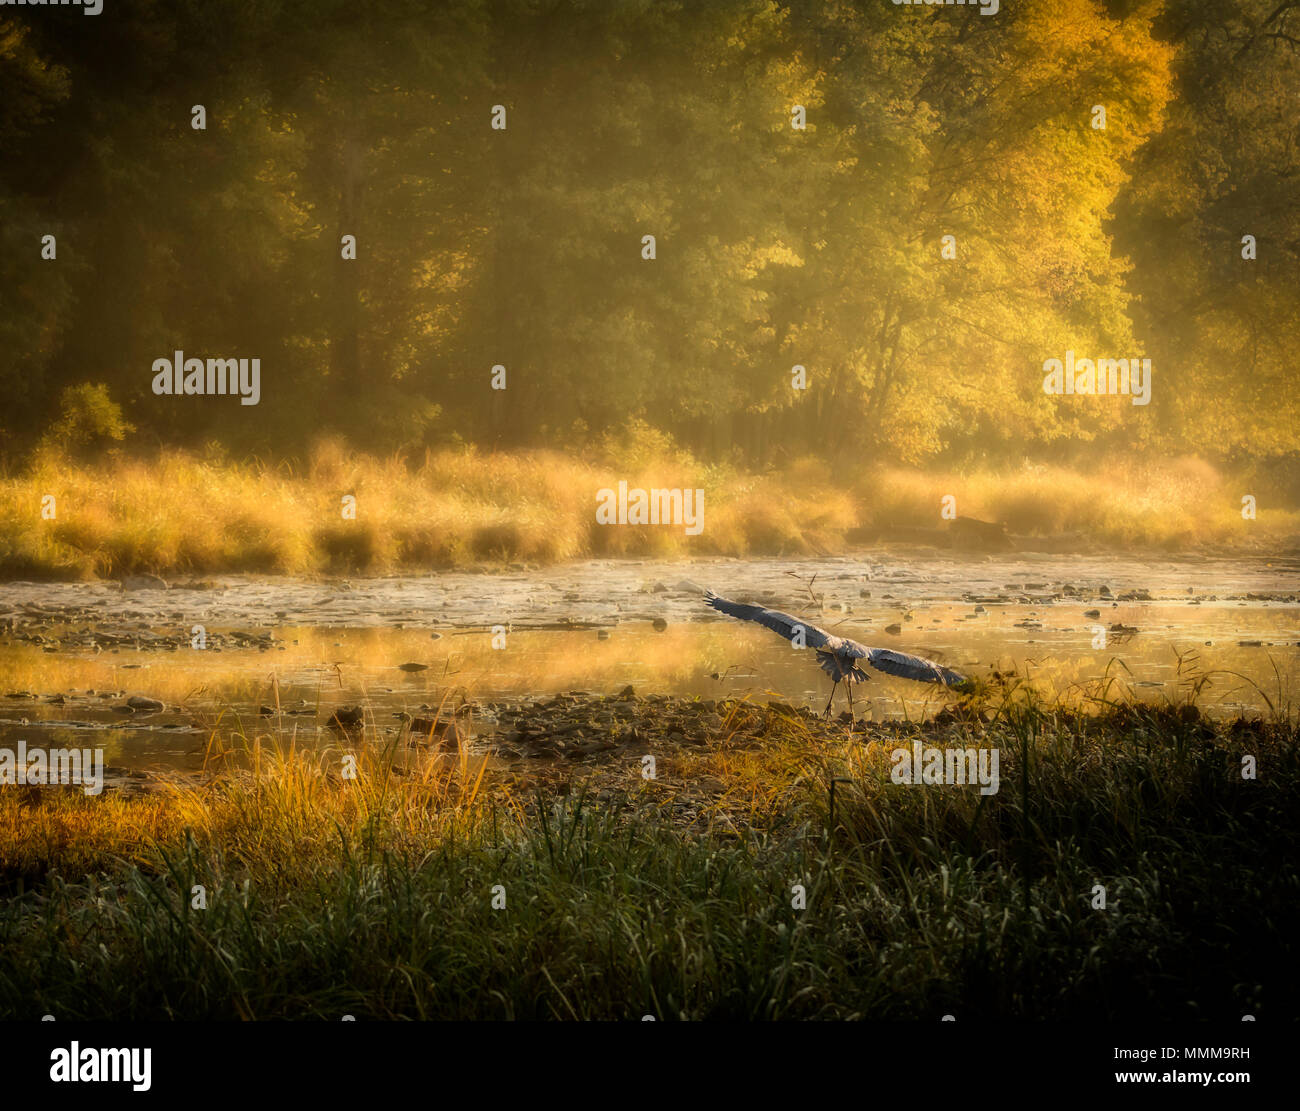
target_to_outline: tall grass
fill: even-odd
[[[1042,535],[1070,532],[1094,543],[1185,548],[1190,545],[1256,546],[1300,531],[1300,514],[1266,505],[1258,521],[1242,521],[1238,486],[1198,464],[1180,463],[1109,476],[1105,480],[1059,468],[944,474],[870,468],[840,482],[820,460],[804,459],[777,473],[757,475],[701,465],[682,453],[639,451],[595,464],[550,452],[485,453],[471,449],[428,452],[421,462],[361,455],[327,441],[302,468],[168,451],[146,461],[113,456],[92,466],[43,450],[23,473],[0,478],[0,576],[32,578],[82,578],[140,573],[270,572],[300,574],[456,567],[491,561],[553,562],[588,556],[780,555],[825,554],[849,549],[865,530],[902,526],[938,527],[941,498],[954,494],[960,514],[1004,521],[1013,532]],[[622,480],[632,487],[704,489],[703,534],[688,537],[680,526],[605,527],[595,522],[596,492]],[[355,520],[342,516],[345,495],[356,498]],[[53,519],[40,514],[45,495],[55,497]]]
[[[958,514],[1004,523],[1011,533],[1032,536],[1074,534],[1084,540],[1122,547],[1135,546],[1184,550],[1209,544],[1249,548],[1300,533],[1300,512],[1261,494],[1262,487],[1237,475],[1223,474],[1201,459],[1186,458],[1157,462],[1130,459],[1092,469],[1027,464],[1018,469],[979,468],[965,472],[885,470],[873,474],[861,496],[874,523],[930,527],[941,498],[950,494],[956,498]],[[1254,492],[1264,509],[1253,519],[1242,518],[1242,496]]]
[[[360,779],[339,780],[336,759],[296,751],[266,752],[257,774],[222,777],[209,787],[178,787],[171,798],[130,801],[4,791],[0,803],[0,1014],[7,1016],[245,1018],[673,1018],[1132,1018],[1295,1018],[1300,916],[1296,795],[1300,755],[1294,723],[1211,723],[1190,706],[1152,708],[1124,702],[1094,714],[1045,704],[1013,696],[988,713],[961,709],[940,721],[875,727],[868,745],[784,711],[735,706],[711,747],[664,763],[687,786],[707,774],[724,786],[691,822],[672,817],[670,784],[641,781],[638,762],[604,778],[518,794],[491,786],[466,760],[398,773],[386,751],[360,749]],[[988,798],[963,788],[897,786],[889,781],[889,750],[912,740],[1000,748],[1001,790]],[[840,779],[834,828],[826,808],[830,779]],[[738,745],[739,729],[763,721],[758,741]],[[1259,778],[1242,779],[1242,755],[1258,759]],[[207,910],[191,909],[192,889],[206,887]],[[795,884],[806,888],[806,910],[793,907]],[[1096,886],[1106,887],[1106,910],[1093,907]]]

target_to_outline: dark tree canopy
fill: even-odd
[[[1278,0],[1079,0],[978,9],[821,0],[712,0],[703,4],[513,0],[181,4],[109,1],[98,18],[74,8],[8,8],[0,19],[0,372],[5,450],[17,457],[60,419],[68,397],[120,404],[131,445],[221,443],[234,450],[289,456],[327,432],[372,452],[459,441],[580,451],[630,420],[645,421],[702,457],[762,464],[811,451],[834,458],[1102,460],[1114,448],[1285,462],[1300,448],[1290,357],[1300,339],[1295,280],[1300,246],[1294,108],[1300,97],[1300,10]],[[224,398],[159,399],[150,391],[152,361],[180,350],[197,357],[261,359],[262,401],[250,409]],[[1152,359],[1152,404],[1100,397],[1081,404],[1042,393],[1043,361],[1065,354]],[[492,366],[507,367],[508,389],[492,390]],[[807,390],[791,388],[794,365],[806,367]],[[44,235],[56,237],[57,259],[41,259]],[[344,235],[356,236],[356,261],[341,257]],[[191,127],[192,106],[204,106],[206,129]],[[1244,235],[1255,236],[1257,259],[1243,259]]]

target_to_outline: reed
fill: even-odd
[[[1140,468],[1099,485],[1093,476],[1058,467],[943,473],[867,467],[840,483],[824,462],[805,458],[772,473],[754,474],[699,463],[681,453],[640,450],[591,462],[550,452],[485,453],[474,449],[430,451],[421,460],[361,455],[337,443],[324,441],[302,467],[167,451],[147,460],[115,456],[89,465],[44,449],[23,472],[0,477],[0,577],[75,579],[149,573],[374,573],[506,562],[550,563],[588,556],[798,555],[846,552],[876,533],[901,526],[939,529],[941,499],[952,494],[960,514],[1004,522],[1011,532],[1030,537],[1072,535],[1082,543],[1127,548],[1256,550],[1300,533],[1300,512],[1268,503],[1255,522],[1240,519],[1240,492],[1246,485],[1185,462]],[[603,526],[595,521],[596,493],[623,480],[640,489],[704,489],[704,528],[696,537],[674,526]],[[343,496],[356,498],[356,519],[342,517]],[[53,520],[41,516],[42,498],[55,497]]]

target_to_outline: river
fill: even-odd
[[[1231,716],[1289,710],[1300,678],[1300,560],[1043,556],[956,557],[929,552],[806,560],[598,560],[551,567],[344,580],[308,580],[239,576],[173,582],[168,589],[124,590],[116,583],[8,583],[0,587],[0,745],[99,746],[118,768],[196,770],[212,742],[262,735],[304,743],[328,743],[327,719],[340,706],[362,704],[379,737],[397,730],[399,713],[423,714],[468,700],[477,707],[476,729],[490,728],[494,703],[572,690],[753,697],[823,707],[830,685],[811,658],[768,630],[718,615],[703,604],[701,589],[782,609],[843,635],[931,658],[974,677],[1013,672],[1048,694],[1083,698],[1112,676],[1113,690],[1147,700],[1180,700],[1199,682],[1198,701],[1208,712]],[[929,715],[954,696],[944,689],[875,673],[855,694],[855,709],[870,720]],[[162,710],[129,708],[131,696],[159,700]]]

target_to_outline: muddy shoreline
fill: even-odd
[[[383,755],[390,772],[401,777],[420,776],[431,762],[474,778],[486,758],[485,780],[489,788],[539,787],[548,793],[569,794],[576,782],[599,798],[653,784],[679,803],[710,801],[729,788],[715,776],[692,774],[691,765],[719,754],[787,745],[793,736],[808,754],[841,752],[844,745],[894,744],[900,736],[959,737],[991,720],[991,712],[952,707],[921,723],[870,722],[842,711],[830,717],[778,700],[692,699],[659,694],[639,695],[630,686],[613,696],[575,690],[544,698],[486,702],[465,701],[456,706],[428,707],[428,717],[395,721],[381,709],[361,705],[325,716],[332,743],[317,753],[325,779],[338,783],[341,757],[363,746]],[[217,749],[202,772],[151,771],[106,764],[101,798],[163,795],[175,789],[193,788],[249,774],[248,749]],[[247,734],[272,749],[277,743],[276,720],[295,713],[317,716],[319,708],[287,707],[264,715]],[[80,785],[18,785],[24,805],[38,807],[58,792],[85,793]],[[205,733],[198,716],[183,725],[174,721],[162,725]],[[184,714],[179,707],[165,707],[150,714],[162,719]]]

